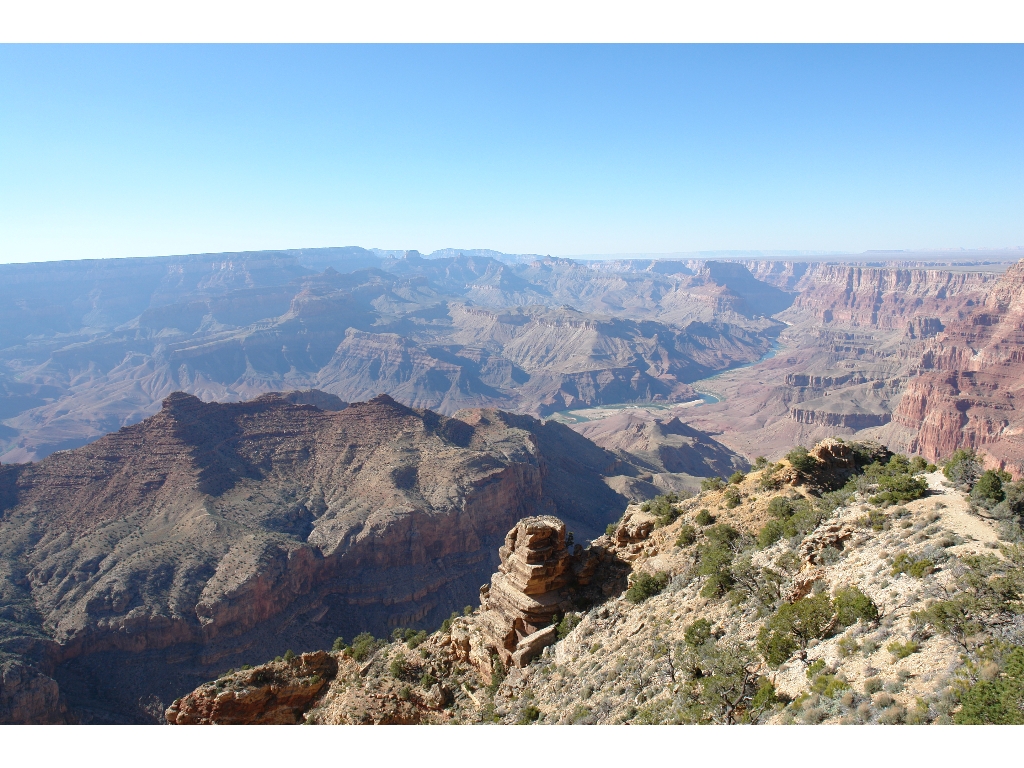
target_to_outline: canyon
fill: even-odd
[[[1024,267],[1008,257],[983,264],[882,259],[877,262],[698,258],[599,262],[454,250],[429,255],[341,248],[0,267],[0,722],[158,722],[173,701],[226,667],[257,664],[291,648],[304,653],[299,685],[285,666],[267,668],[282,698],[254,700],[268,722],[293,722],[331,687],[307,681],[360,677],[343,659],[311,655],[339,638],[406,628],[430,631],[481,595],[481,622],[456,622],[458,643],[485,643],[460,661],[490,675],[490,652],[518,670],[551,643],[550,620],[580,602],[601,603],[620,592],[652,529],[633,505],[666,493],[700,494],[702,480],[747,472],[757,456],[777,461],[794,446],[835,438],[873,441],[938,462],[962,446],[980,450],[986,466],[1024,473],[1024,448],[1015,409],[1024,309]],[[201,697],[182,706],[181,723],[220,718]]]

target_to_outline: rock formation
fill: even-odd
[[[555,517],[541,516],[522,519],[507,535],[503,546],[499,549],[500,563],[498,572],[493,575],[490,584],[481,588],[481,625],[483,634],[506,666],[522,667],[556,639],[552,618],[572,608],[566,589],[572,577],[571,554],[566,548],[564,523]]]
[[[8,621],[0,625],[0,642],[37,673],[67,681],[68,709],[100,721],[143,722],[156,713],[138,708],[139,700],[170,702],[184,679],[207,680],[212,669],[261,661],[293,646],[328,647],[334,639],[368,630],[384,634],[397,625],[436,627],[451,610],[470,602],[495,565],[498,546],[517,519],[557,511],[581,537],[594,537],[627,503],[604,482],[612,474],[638,471],[560,424],[489,410],[465,411],[454,419],[402,406],[386,396],[331,412],[271,394],[246,403],[216,404],[180,393],[168,397],[160,414],[79,449],[57,453],[36,464],[0,467],[0,583]],[[14,721],[31,701],[39,704],[38,719],[58,717],[58,703],[23,670],[0,694]]]
[[[232,673],[202,686],[180,699],[174,701],[165,714],[167,722],[172,725],[293,724],[300,722],[304,712],[338,671],[338,663],[335,657],[323,651],[304,653],[291,660],[266,664],[258,668]]]

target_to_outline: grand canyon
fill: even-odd
[[[0,265],[0,722],[530,722],[579,709],[567,722],[661,722],[651,694],[609,695],[604,710],[584,703],[607,681],[577,667],[584,648],[620,646],[643,628],[640,609],[714,618],[727,638],[760,631],[750,616],[736,618],[698,589],[702,538],[685,541],[699,512],[708,510],[752,548],[777,492],[811,506],[843,486],[851,493],[808,529],[790,533],[795,567],[761,564],[783,579],[791,604],[809,598],[812,583],[858,583],[880,605],[889,582],[829,559],[844,548],[891,555],[899,528],[856,528],[877,489],[857,474],[898,454],[920,458],[921,497],[905,500],[906,530],[950,537],[941,557],[969,556],[1014,540],[980,507],[932,469],[965,449],[1011,489],[1024,473],[1024,417],[1014,411],[1024,365],[1024,252],[869,253],[858,257],[782,259],[724,256],[593,261],[454,249],[428,254],[346,248]],[[677,587],[646,602],[625,600],[626,589],[664,577]],[[825,657],[825,635],[819,652],[801,651],[853,680],[879,676]],[[829,723],[856,716],[816,706],[765,711],[778,722],[813,708]],[[781,673],[774,686],[800,702],[802,678]],[[935,592],[916,588],[899,594],[922,609]],[[952,666],[955,654],[936,638],[927,653]],[[388,638],[357,652],[336,638]],[[896,690],[883,711],[913,708]],[[591,649],[608,681],[615,660]],[[803,468],[796,447],[810,448],[814,470]],[[909,611],[888,630],[912,633]],[[568,693],[573,675],[592,693]],[[670,642],[647,628],[645,643]]]

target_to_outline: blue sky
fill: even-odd
[[[1024,46],[358,46],[0,46],[0,262],[344,245],[429,251],[448,246],[558,255],[739,249],[858,251],[873,249],[1024,246]]]

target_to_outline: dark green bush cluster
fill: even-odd
[[[758,546],[762,548],[769,546],[784,537],[788,538],[805,535],[816,528],[825,517],[825,513],[815,507],[809,500],[802,498],[791,499],[777,495],[769,502],[768,511],[774,519],[765,524],[759,532],[757,539]]]
[[[697,539],[697,529],[692,525],[686,524],[681,526],[679,533],[675,542],[675,546],[680,547],[686,547],[692,545]]]
[[[639,604],[659,593],[668,585],[669,575],[663,572],[659,572],[653,575],[642,571],[634,580],[625,595],[626,599],[635,604]]]
[[[708,577],[700,593],[706,597],[717,597],[725,594],[733,587],[735,580],[730,570],[735,554],[733,545],[740,537],[740,533],[733,527],[723,523],[708,527],[704,532],[707,538],[707,542],[698,546],[696,575]]]
[[[809,454],[808,450],[802,446],[798,446],[786,454],[786,458],[795,469],[806,474],[813,472],[817,468],[819,463],[817,459]]]
[[[927,482],[916,476],[924,467],[917,469],[905,455],[893,455],[887,463],[874,462],[864,468],[864,478],[869,482],[877,485],[878,492],[869,500],[873,503],[887,506],[920,498],[927,492]]]
[[[396,628],[392,633],[392,638],[396,641],[404,641],[409,649],[414,649],[424,642],[429,636],[427,632],[422,630],[418,631],[410,628]]]
[[[1011,647],[1002,646],[995,649],[996,653],[987,654],[989,663],[995,666],[995,674],[980,676],[964,684],[960,693],[961,708],[954,717],[956,724],[1024,724],[1024,647]],[[998,656],[994,662],[991,656]]]
[[[741,484],[746,477],[746,474],[740,471],[736,471],[729,477],[728,482],[731,484]]]
[[[517,724],[522,725],[526,725],[537,721],[541,715],[541,711],[534,705],[526,705],[520,711],[519,717],[517,720]]]
[[[769,679],[759,674],[755,656],[749,647],[741,643],[729,643],[719,640],[712,631],[710,623],[705,619],[699,619],[686,628],[684,634],[685,645],[681,661],[683,676],[681,690],[683,703],[679,708],[676,722],[689,723],[758,723],[780,703],[775,688]]]
[[[701,491],[715,491],[720,490],[726,486],[726,482],[720,477],[714,477],[712,478],[706,478],[701,481]]]
[[[707,508],[699,510],[693,521],[698,525],[704,527],[710,525],[715,522],[715,518],[711,514]]]
[[[367,658],[383,645],[385,641],[376,639],[372,634],[365,632],[356,636],[347,652],[354,660],[361,661]]]
[[[569,612],[556,623],[556,628],[557,636],[559,640],[563,639],[582,621],[582,617],[579,613]],[[557,619],[557,616],[553,618]]]
[[[752,467],[753,471],[763,470],[767,467],[769,462],[766,457],[762,456],[755,457],[755,461]]]
[[[643,503],[641,506],[642,511],[650,513],[656,517],[656,527],[662,527],[670,524],[678,518],[680,513],[675,506],[680,500],[679,496],[674,493],[661,495],[652,500]]]
[[[834,604],[838,625],[843,626],[849,626],[854,624],[859,620],[869,623],[877,621],[879,617],[878,607],[865,593],[855,586],[850,586],[837,589],[834,596]]]
[[[741,504],[741,496],[739,492],[736,488],[729,486],[723,494],[723,505],[728,509],[733,509]]]
[[[389,672],[394,679],[402,679],[408,677],[411,671],[411,668],[403,656],[398,655],[391,659],[389,666]]]
[[[784,663],[798,648],[805,648],[810,640],[824,637],[834,626],[835,612],[832,600],[826,591],[817,595],[809,596],[792,603],[784,603],[765,623],[759,632],[756,645],[759,652],[769,666],[777,667]]]
[[[981,476],[981,461],[973,449],[957,449],[943,466],[943,474],[953,485],[959,487],[963,486],[972,487]]]
[[[987,509],[991,509],[1005,500],[1007,495],[1004,489],[1004,483],[1010,483],[1012,476],[1007,472],[1000,470],[986,470],[980,477],[971,491],[970,497],[974,503]]]
[[[925,558],[917,559],[905,552],[901,552],[894,558],[891,573],[893,576],[905,573],[915,578],[922,578],[926,575],[934,572],[935,562]]]

